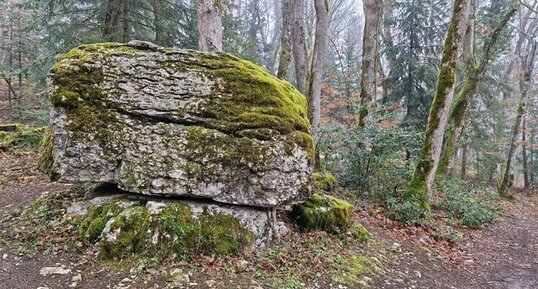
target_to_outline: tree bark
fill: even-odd
[[[531,44],[530,51],[525,60],[526,68],[523,77],[523,87],[518,105],[517,112],[513,127],[511,140],[503,175],[496,192],[501,196],[506,197],[510,196],[509,190],[512,184],[511,166],[513,157],[516,147],[516,143],[521,127],[521,120],[525,110],[526,101],[531,84],[536,52],[536,42]]]
[[[308,112],[311,125],[313,138],[316,145],[316,152],[318,152],[317,145],[319,140],[320,120],[321,87],[323,75],[323,64],[327,43],[327,36],[330,23],[329,14],[329,0],[315,0],[314,2],[316,14],[316,22],[315,37],[312,60],[309,74],[308,103]],[[316,166],[319,170],[321,163],[320,165],[319,157],[316,157]]]
[[[305,4],[306,6],[305,0],[293,0],[291,4],[292,39],[292,45],[295,68],[296,85],[298,90],[304,95],[306,96],[308,92],[307,77],[307,58],[306,35]]]
[[[123,27],[127,25],[127,18],[125,14],[126,12],[124,0],[108,0],[108,4],[107,11],[105,17],[105,22],[103,26],[103,37],[107,41],[116,42],[120,42],[125,40],[125,31],[128,31],[128,27]]]
[[[426,208],[428,207],[427,202],[427,197],[432,191],[443,144],[444,133],[447,122],[451,104],[454,96],[456,67],[458,60],[462,53],[463,39],[466,28],[469,15],[471,0],[455,0],[452,14],[444,44],[442,55],[441,64],[438,75],[437,80],[436,90],[430,111],[421,155],[412,180],[405,193],[405,197],[419,202]]]
[[[198,49],[205,52],[210,51],[222,51],[222,39],[223,35],[222,24],[222,11],[221,2],[218,0],[197,0],[197,17],[198,39]]]
[[[528,164],[527,143],[527,119],[526,115],[523,115],[522,128],[522,159],[523,163],[524,185],[524,189],[527,191],[530,187]]]
[[[363,0],[365,19],[363,37],[362,60],[361,70],[360,93],[359,126],[363,127],[370,112],[372,105],[376,99],[376,79],[379,68],[377,60],[379,56],[380,44],[380,34],[382,15],[382,0]]]
[[[290,50],[291,42],[291,25],[290,21],[291,5],[290,0],[281,0],[282,18],[281,32],[280,39],[280,48],[277,75],[279,79],[289,80],[289,69],[291,61],[291,54]]]
[[[471,55],[466,55],[470,60],[466,61],[467,65],[466,77],[462,86],[455,98],[452,104],[451,111],[449,116],[446,134],[446,139],[443,145],[442,154],[436,173],[437,177],[444,177],[452,166],[453,156],[460,141],[464,130],[464,122],[470,101],[476,93],[479,83],[489,64],[496,44],[502,31],[509,21],[517,11],[517,9],[511,9],[503,18],[494,30],[489,40],[485,44],[483,57],[477,67]]]
[[[466,176],[466,171],[467,171],[466,167],[467,153],[467,148],[468,147],[464,146],[462,148],[462,153],[461,168],[461,172],[460,176],[461,180],[465,180]]]

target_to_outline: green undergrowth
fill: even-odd
[[[369,238],[357,238],[356,233],[334,235],[318,231],[309,233],[289,236],[286,240],[281,241],[278,248],[267,249],[262,251],[252,263],[256,264],[253,274],[256,281],[270,288],[304,288],[313,283],[322,284],[328,288],[332,286],[367,286],[369,278],[364,278],[375,274],[381,270],[382,266],[380,259],[370,255],[377,243]],[[361,231],[369,236],[365,228],[358,224],[354,224],[355,232]]]
[[[34,149],[38,147],[43,137],[45,129],[43,128],[33,128],[28,126],[22,125],[16,125],[16,129],[12,131],[0,131],[0,151],[6,151],[12,149]]]
[[[473,228],[483,228],[500,216],[502,211],[498,203],[498,197],[493,190],[478,185],[468,184],[459,180],[451,179],[440,181],[440,188],[443,193],[443,197],[438,200],[433,204],[436,209],[444,211],[451,217],[455,218],[463,225]]]
[[[13,253],[18,256],[32,255],[38,252],[47,252],[55,254],[63,252],[69,252],[82,253],[83,241],[77,236],[75,226],[72,218],[66,215],[66,209],[71,200],[81,199],[84,195],[84,188],[78,186],[65,191],[45,192],[33,202],[27,206],[16,210],[12,215],[10,220],[0,222],[1,230],[9,228],[8,232],[4,237],[6,242],[19,244],[13,248]]]

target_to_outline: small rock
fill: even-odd
[[[73,275],[72,280],[74,282],[78,282],[82,280],[82,278],[81,274],[78,274],[74,276]]]
[[[7,259],[8,255],[9,254],[3,254],[2,259],[5,259],[3,260]]]
[[[419,278],[422,278],[421,272],[419,271],[415,271],[415,275]]]
[[[470,259],[466,260],[464,262],[465,265],[472,265],[474,262],[474,260]]]
[[[71,269],[67,269],[62,267],[42,267],[40,271],[40,275],[44,276],[51,275],[63,275],[71,273]]]

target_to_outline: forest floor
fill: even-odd
[[[137,263],[107,264],[97,258],[92,247],[80,249],[80,243],[67,241],[62,234],[69,234],[69,230],[61,228],[53,232],[42,231],[38,238],[30,239],[23,232],[34,230],[32,223],[23,222],[23,209],[45,192],[66,190],[70,185],[49,182],[45,176],[36,170],[37,155],[35,151],[14,151],[0,152],[0,288],[42,288],[270,288],[499,288],[538,288],[538,192],[531,196],[517,195],[515,201],[502,200],[503,215],[485,229],[473,230],[462,227],[455,228],[461,237],[455,241],[435,237],[435,232],[430,227],[410,227],[386,218],[374,205],[365,204],[355,211],[354,220],[364,225],[374,236],[367,244],[349,242],[339,247],[333,236],[325,234],[292,232],[286,249],[270,249],[261,257],[247,256],[220,261],[205,257],[196,258],[193,262],[178,264],[161,264],[152,267]],[[366,262],[355,262],[349,266],[350,260],[364,260],[343,250],[344,246],[358,246],[356,251],[369,257]],[[332,269],[335,264],[349,264],[345,270]],[[337,280],[355,281],[338,285]],[[297,247],[291,248],[294,243],[300,243]]]

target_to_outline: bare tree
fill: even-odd
[[[308,100],[309,105],[308,110],[309,117],[312,127],[313,139],[317,142],[319,138],[320,120],[321,85],[323,74],[323,62],[326,50],[327,36],[330,24],[329,9],[329,0],[315,0],[314,2],[316,14],[316,24],[314,45],[311,65],[309,75]],[[316,157],[316,166],[320,167],[319,157]],[[319,156],[317,152],[315,156]]]
[[[382,0],[363,0],[365,20],[363,38],[362,65],[360,88],[360,101],[359,122],[359,126],[364,126],[367,117],[370,112],[369,111],[376,98],[376,79],[379,68],[380,34],[382,15]]]
[[[521,121],[524,114],[527,99],[531,84],[537,45],[536,41],[532,42],[529,52],[525,58],[524,65],[525,63],[525,69],[523,77],[523,86],[520,97],[517,112],[512,131],[512,136],[508,153],[506,164],[504,168],[503,175],[496,192],[501,196],[509,196],[508,190],[509,190],[512,184],[511,166],[513,157],[516,147],[516,143],[521,127]]]
[[[222,8],[220,0],[197,0],[197,17],[198,39],[198,49],[201,51],[222,51],[222,39],[223,35],[222,24]]]
[[[291,4],[292,39],[292,46],[295,69],[295,72],[297,88],[303,95],[307,95],[308,91],[307,80],[307,57],[306,34],[306,28],[305,13],[306,5],[305,0],[294,0]]]

